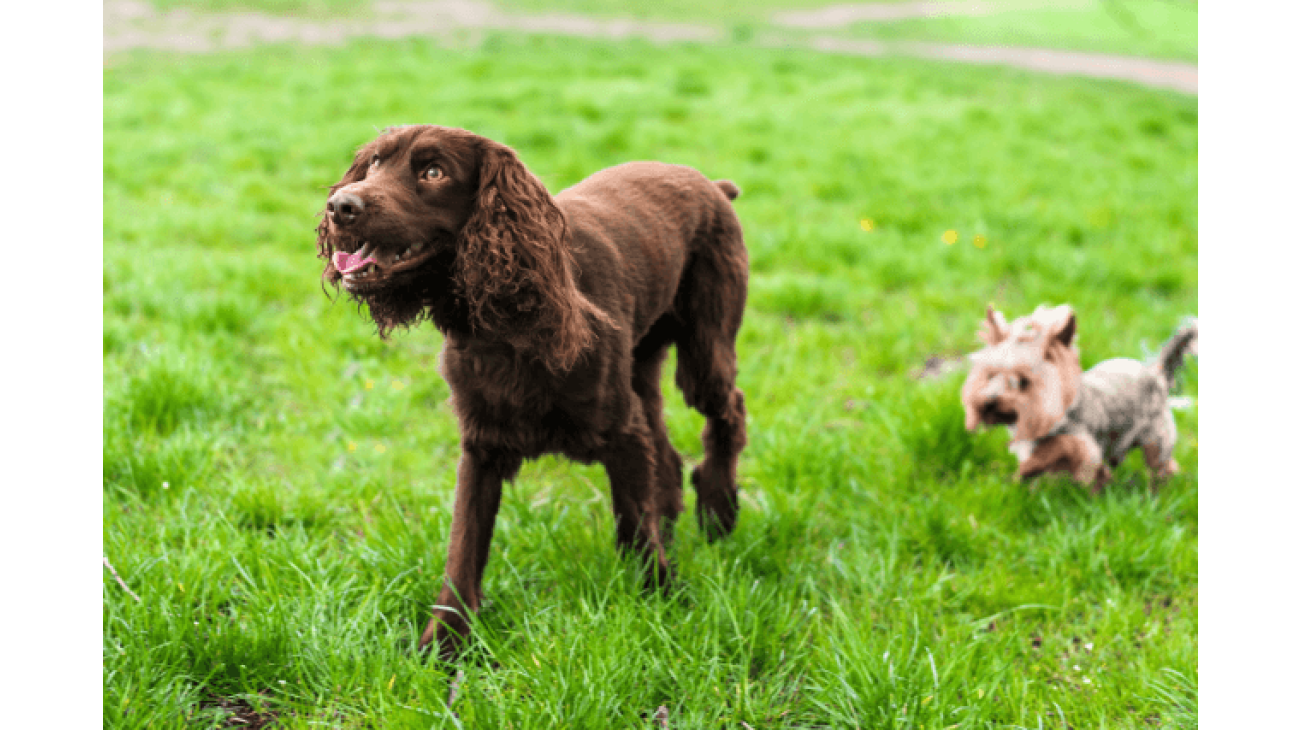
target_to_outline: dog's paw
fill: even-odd
[[[697,502],[696,509],[698,524],[710,542],[729,536],[734,530],[738,520],[739,504],[736,489],[709,475],[700,464],[691,471],[691,481],[697,493]]]
[[[662,595],[668,595],[677,581],[676,570],[672,562],[666,559],[660,560],[651,558],[646,561],[644,568],[643,590],[647,593],[658,593]]]
[[[419,651],[431,655],[435,653],[439,659],[445,662],[453,662],[462,654],[470,636],[470,625],[462,609],[457,610],[439,606],[435,611],[419,641],[418,647]]]
[[[1098,463],[1094,465],[1085,465],[1082,473],[1076,477],[1082,482],[1090,485],[1091,495],[1098,496],[1102,494],[1112,478],[1112,471],[1104,464]]]

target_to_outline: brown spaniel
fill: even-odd
[[[746,299],[749,260],[732,202],[740,192],[730,181],[711,181],[690,167],[637,161],[603,170],[553,197],[508,147],[464,130],[430,125],[389,129],[359,150],[352,165],[331,191],[317,241],[318,255],[326,261],[323,277],[366,305],[381,334],[428,319],[446,336],[442,364],[460,427],[462,447],[444,586],[420,646],[437,641],[443,658],[455,657],[469,631],[468,613],[480,608],[482,578],[503,486],[527,459],[551,452],[605,467],[610,480],[618,546],[644,560],[648,585],[666,586],[673,572],[666,553],[675,519],[682,510],[681,457],[670,444],[663,418],[660,373],[669,345],[677,345],[676,381],[687,403],[705,416],[704,459],[693,471],[699,523],[711,538],[729,534],[737,520],[736,462],[746,442],[744,395],[737,389],[735,343]]]

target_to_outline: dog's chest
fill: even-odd
[[[1031,457],[1036,442],[1032,440],[1015,440],[1013,428],[1008,427],[1008,432],[1012,433],[1012,439],[1007,449],[1017,458],[1018,463],[1023,463]]]
[[[466,440],[486,445],[504,447],[530,457],[546,453],[562,453],[581,460],[589,460],[602,444],[612,420],[601,402],[600,367],[587,363],[564,375],[552,374],[540,365],[520,358],[507,348],[449,345],[444,354],[444,374],[451,388],[453,404]]]

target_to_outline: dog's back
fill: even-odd
[[[1159,353],[1147,364],[1131,358],[1116,358],[1099,363],[1084,373],[1081,382],[1083,388],[1077,410],[1071,417],[1095,436],[1109,463],[1118,463],[1140,440],[1143,434],[1156,430],[1169,421],[1169,395],[1173,381],[1187,354],[1194,354],[1197,340],[1197,327],[1194,320],[1179,329],[1162,347]]]
[[[730,202],[739,195],[739,189],[729,181],[714,182],[695,169],[686,166],[657,162],[630,162],[601,170],[556,195],[555,200],[568,219],[569,225],[590,236],[605,234],[623,246],[633,242],[666,241],[669,237],[679,241],[692,241],[719,218],[736,218]]]
[[[699,309],[681,299],[692,297],[688,284],[692,269],[702,260],[711,273],[697,278],[714,278],[709,287],[729,287],[732,291],[715,295],[744,304],[747,274],[747,259],[740,223],[731,203],[740,191],[730,180],[715,182],[691,167],[658,162],[629,162],[602,170],[554,196],[572,235],[572,253],[579,270],[579,287],[598,307],[632,321],[634,340],[639,341],[665,312],[676,310],[682,315]],[[739,312],[735,313],[734,327],[739,327]],[[630,304],[636,311],[625,311]]]

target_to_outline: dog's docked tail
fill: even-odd
[[[729,180],[718,180],[713,182],[724,194],[728,199],[733,201],[740,196],[741,190],[733,183]]]
[[[1172,383],[1177,372],[1183,366],[1185,355],[1197,355],[1198,329],[1197,319],[1192,318],[1179,328],[1171,338],[1164,344],[1156,358],[1154,365],[1167,381]]]

